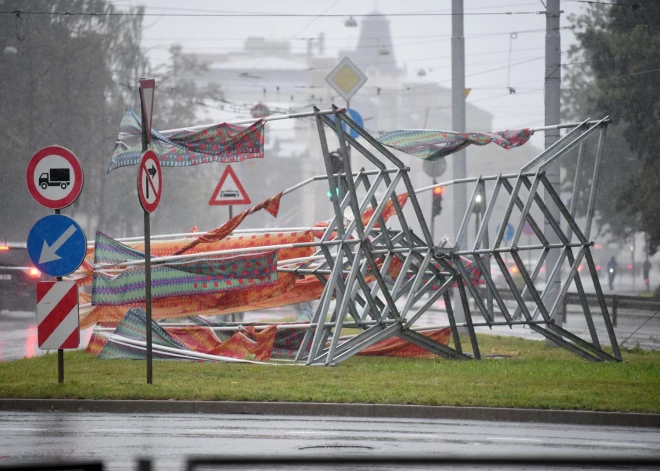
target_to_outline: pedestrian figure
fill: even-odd
[[[646,285],[647,292],[650,291],[649,276],[650,270],[652,266],[648,259],[646,259],[643,264],[643,274],[644,282]]]
[[[609,289],[613,291],[613,283],[616,275],[617,267],[617,263],[614,256],[612,256],[607,265],[608,277],[609,285]]]

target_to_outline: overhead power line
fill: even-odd
[[[144,37],[143,40],[156,41],[166,40],[177,41],[236,41],[245,42],[245,37],[210,37]],[[510,36],[511,34],[546,33],[546,28],[541,29],[534,29],[502,32],[467,34],[465,39],[480,37],[503,36]],[[322,38],[326,41],[334,40],[341,41],[361,39],[377,40],[386,38],[379,36],[347,36],[327,37]],[[393,40],[398,39],[445,38],[450,39],[452,35],[417,35],[391,36],[388,38]],[[266,37],[259,37],[265,41],[278,42],[293,40],[301,41],[314,40],[318,40],[318,37],[297,37],[293,38],[287,37],[276,37],[272,38]],[[563,26],[555,30],[564,30],[573,29],[573,26]]]
[[[0,14],[27,15],[70,16],[141,16],[145,17],[149,16],[158,17],[216,17],[239,18],[272,18],[276,17],[295,18],[345,18],[350,16],[363,18],[374,17],[409,17],[432,16],[456,16],[456,14],[449,12],[392,13],[387,15],[381,14],[321,14],[323,15],[300,13],[296,14],[286,13],[160,13],[138,12],[115,12],[111,11],[101,12],[63,11],[32,11],[14,10],[10,11],[4,10]],[[500,16],[523,15],[545,15],[546,11],[511,11],[507,12],[466,12],[459,14],[463,16]]]

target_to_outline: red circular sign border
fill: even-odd
[[[144,151],[139,165],[138,178],[138,193],[140,204],[146,212],[151,213],[155,211],[159,204],[162,193],[162,173],[158,155],[152,150]],[[159,190],[156,196],[154,203],[150,204],[143,199],[143,189],[141,175],[144,162],[148,159],[155,161],[158,172],[158,176]]]
[[[62,209],[72,204],[79,196],[82,190],[84,181],[84,174],[80,163],[75,155],[68,149],[61,146],[48,146],[43,148],[33,155],[28,164],[26,172],[26,183],[31,196],[40,204],[45,207],[52,209]],[[51,200],[41,195],[34,183],[34,172],[39,162],[48,155],[57,155],[62,157],[70,163],[73,169],[75,179],[76,179],[70,194],[65,197],[58,200]]]

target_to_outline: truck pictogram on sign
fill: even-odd
[[[40,175],[38,183],[41,188],[45,190],[50,186],[58,186],[64,190],[70,185],[71,181],[69,168],[54,168],[49,170],[49,172],[45,172]]]

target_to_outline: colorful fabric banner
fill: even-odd
[[[161,346],[181,350],[181,352],[164,352],[155,348],[153,352],[154,359],[161,359],[195,361],[209,361],[185,355],[187,351],[204,354],[245,360],[270,361],[277,329],[274,325],[257,333],[253,327],[236,332],[225,341],[220,340],[208,327],[197,326],[183,327],[168,327],[152,321],[152,341],[154,346]],[[96,355],[100,359],[146,359],[145,348],[122,342],[122,338],[146,343],[146,314],[142,308],[131,308],[117,326],[110,339],[96,333],[91,338],[86,351]]]
[[[277,283],[277,252],[273,250],[264,252],[225,257],[216,256],[205,260],[184,260],[163,264],[151,265],[152,288],[152,299],[156,300],[161,298],[207,294],[264,286],[270,286]],[[126,268],[116,276],[99,271],[95,271],[92,292],[92,305],[102,305],[111,306],[143,302],[145,298],[145,270],[144,265]],[[144,260],[144,254],[112,239],[98,231],[95,246],[95,263],[115,263],[130,260]]]
[[[438,358],[438,356],[416,345],[397,337],[387,339],[383,340],[361,351],[358,355],[373,356],[382,356],[408,358]],[[430,331],[420,332],[423,336],[447,346],[451,333],[451,329],[447,327],[445,328]]]
[[[154,319],[179,318],[194,315],[221,315],[269,307],[275,307],[317,298],[324,287],[314,276],[301,278],[292,273],[279,273],[276,284],[269,286],[258,286],[231,292],[172,297],[152,300],[152,315]],[[258,234],[250,234],[230,236],[218,242],[200,245],[188,251],[188,255],[209,251],[231,250],[239,248],[312,242],[314,237],[311,231]],[[129,307],[144,307],[143,301],[119,306],[100,306],[82,307],[91,303],[91,295],[80,291],[81,317],[81,328],[86,328],[98,322],[110,322],[119,323]],[[184,241],[155,241],[151,245],[152,257],[168,256],[188,243]],[[298,247],[277,249],[277,260],[286,260],[308,256],[314,253],[314,247]],[[139,251],[145,250],[142,242],[132,242],[130,248]],[[91,272],[89,277],[75,281],[81,286],[93,280]],[[88,253],[88,261],[91,268],[93,253]]]
[[[507,150],[521,146],[527,142],[533,133],[532,129],[526,129],[483,133],[471,132],[462,133],[450,131],[430,130],[397,130],[382,135],[377,138],[379,142],[387,146],[425,160],[434,161],[456,152],[472,144],[482,146],[494,143]]]
[[[182,254],[187,252],[201,243],[210,243],[217,242],[223,239],[233,232],[243,221],[248,215],[260,210],[264,209],[274,217],[278,216],[280,202],[283,192],[276,195],[263,201],[257,205],[235,216],[221,226],[199,237],[174,253],[176,255]]]
[[[218,336],[207,326],[170,327],[152,321],[152,344],[182,350],[176,353],[153,350],[154,358],[184,361],[206,361],[186,355],[186,351],[244,360],[267,361],[273,358],[294,358],[304,338],[305,328],[279,329],[274,325],[258,331],[251,325],[231,334]],[[85,351],[102,359],[146,359],[145,348],[122,342],[123,338],[142,342],[146,342],[146,314],[142,308],[131,308],[117,326],[111,338],[97,333],[93,334]],[[406,357],[407,358],[437,358],[437,356],[417,346],[399,338],[390,338],[376,343],[358,354],[361,355]],[[451,332],[449,327],[421,333],[426,337],[447,346]]]
[[[396,209],[391,197],[386,203],[380,215],[385,223],[392,215],[396,214]],[[374,213],[374,208],[370,206],[362,212],[361,219],[364,226],[367,226]],[[400,207],[403,208],[407,202],[409,197],[408,193],[402,193],[397,195],[397,200]],[[320,221],[315,224],[314,227],[328,227],[331,221]],[[317,230],[314,233],[316,238],[322,239],[325,231]],[[333,234],[330,238],[332,241],[336,236],[336,232],[333,232]],[[374,225],[375,229],[380,227],[378,222]]]
[[[260,120],[249,126],[241,126],[224,123],[196,131],[183,131],[167,137],[155,130],[151,129],[151,148],[159,157],[161,167],[182,167],[213,162],[229,163],[243,161],[247,159],[264,157],[264,122]],[[138,164],[142,155],[141,137],[142,133],[142,123],[140,117],[128,106],[120,125],[120,129],[108,173],[117,168]]]

